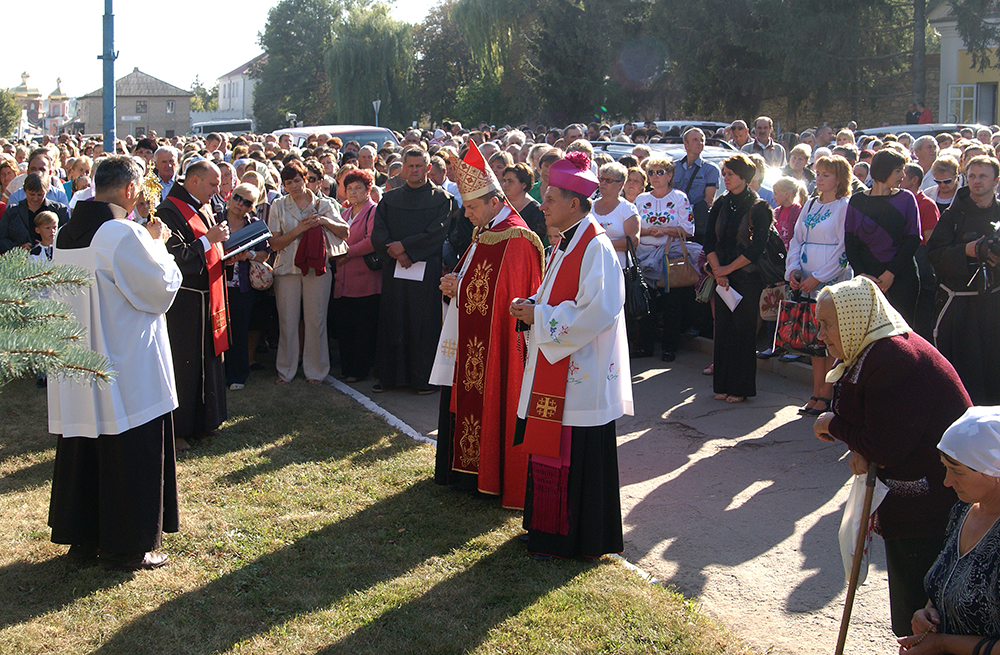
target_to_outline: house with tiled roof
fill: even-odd
[[[190,106],[193,93],[175,86],[135,69],[116,81],[116,131],[118,136],[147,134],[152,130],[160,137],[171,137],[188,133],[190,129]],[[80,112],[78,120],[83,126],[82,130],[87,133],[101,133],[103,129],[103,89],[101,88],[80,97]]]

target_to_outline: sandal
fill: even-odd
[[[280,386],[289,384],[289,381],[287,381],[279,377],[276,381],[275,384]]]
[[[805,415],[817,417],[831,410],[830,409],[831,399],[820,397],[816,399],[818,404],[819,402],[823,402],[825,406],[822,410],[818,409],[815,405],[813,408],[806,410]]]
[[[799,408],[796,412],[800,415],[807,415],[810,410],[814,408],[816,402],[817,402],[821,399],[816,396],[810,396],[809,402],[813,402],[813,407],[810,407],[808,401],[805,406]]]
[[[732,404],[741,403],[745,401],[747,397],[733,396],[731,395],[726,398],[726,402]]]
[[[717,400],[721,400],[723,401],[728,399],[728,394],[722,393],[717,393],[719,394],[715,394],[714,399]]]

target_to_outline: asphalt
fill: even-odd
[[[739,405],[714,401],[710,378],[701,371],[711,360],[711,342],[701,338],[688,341],[673,363],[664,364],[657,357],[631,360],[636,414],[617,421],[619,466],[625,546],[623,557],[662,582],[698,599],[703,609],[736,634],[767,652],[790,655],[806,652],[834,652],[847,587],[837,537],[850,476],[844,446],[822,443],[813,436],[812,421],[795,413],[811,392],[811,370],[807,365],[760,361],[757,379],[758,395]],[[867,582],[860,588],[854,606],[846,653],[896,652],[895,638],[891,635],[883,544],[877,536],[872,545],[872,563]],[[404,390],[375,394],[368,380],[350,386],[425,437],[436,438],[438,394],[419,396]]]

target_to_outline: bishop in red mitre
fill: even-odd
[[[441,290],[449,302],[430,382],[442,386],[435,482],[500,496],[504,508],[524,509],[528,457],[522,448],[513,446],[517,407],[527,350],[524,333],[516,330],[516,321],[507,309],[514,298],[531,296],[540,285],[545,251],[538,237],[507,202],[498,180],[473,141],[463,159],[451,157],[466,214],[475,226],[472,243],[453,272],[441,278]]]

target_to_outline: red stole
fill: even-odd
[[[211,324],[216,356],[220,355],[229,348],[229,340],[227,328],[226,297],[225,280],[220,249],[215,243],[205,253],[209,279],[209,300]],[[208,230],[202,217],[193,210],[187,203],[172,196],[168,196],[183,216],[192,230],[196,240],[205,235]]]
[[[556,458],[560,456],[561,432],[570,357],[566,357],[552,364],[539,349],[530,397],[528,402],[523,443],[527,453]],[[578,292],[583,255],[590,241],[605,230],[588,220],[584,231],[575,247],[566,252],[552,285],[547,304],[554,305],[575,299]],[[553,250],[553,257],[558,247],[558,243]]]

